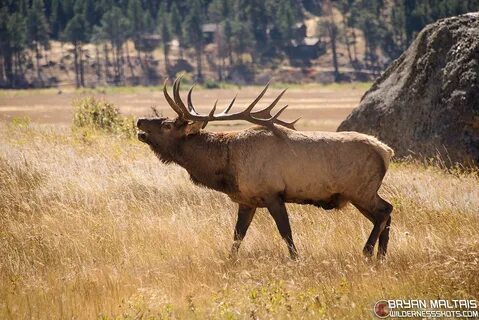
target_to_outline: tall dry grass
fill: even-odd
[[[117,139],[92,132],[22,124],[0,123],[0,319],[33,318],[37,319],[190,318],[234,319],[238,318],[269,319],[293,318],[356,319],[372,317],[372,307],[376,300],[387,298],[479,298],[479,180],[477,172],[449,174],[437,168],[410,164],[392,164],[381,193],[394,204],[389,256],[386,262],[366,261],[360,252],[371,229],[370,223],[353,207],[328,212],[309,206],[289,206],[293,230],[301,257],[298,262],[287,259],[287,250],[267,212],[260,209],[240,251],[240,261],[232,262],[228,259],[237,207],[224,195],[192,185],[185,171],[178,167],[162,165],[145,146],[133,141]]]

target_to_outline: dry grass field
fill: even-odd
[[[314,206],[289,205],[291,223],[301,259],[291,261],[272,219],[266,211],[259,210],[241,248],[238,261],[228,260],[237,208],[225,195],[193,185],[183,168],[161,164],[147,147],[139,142],[105,135],[94,131],[73,129],[63,124],[37,124],[15,118],[0,123],[0,319],[285,319],[373,319],[372,307],[378,299],[408,298],[479,299],[479,171],[447,171],[438,167],[414,163],[392,163],[380,193],[394,205],[389,255],[385,262],[364,260],[361,250],[372,226],[356,209],[349,205],[342,210],[324,211]],[[16,99],[1,97],[3,106]]]

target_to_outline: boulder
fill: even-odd
[[[359,105],[338,127],[338,131],[357,131],[373,135],[391,146],[398,156],[412,155],[421,158],[435,157],[439,155],[448,163],[479,164],[479,12],[439,20],[425,27],[407,50],[395,61],[386,70],[363,96]]]

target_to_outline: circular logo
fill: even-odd
[[[389,315],[389,306],[386,300],[378,300],[374,306],[374,311],[375,315],[379,318],[387,318]]]

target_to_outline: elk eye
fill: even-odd
[[[162,127],[164,128],[162,129],[171,130],[172,128],[172,124],[170,123],[164,123]]]

